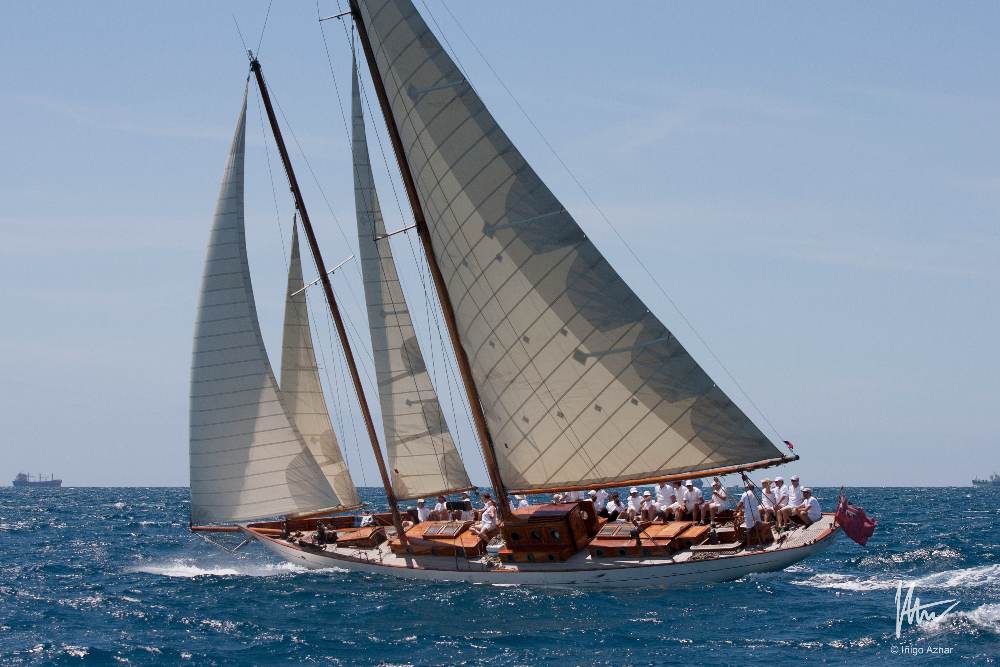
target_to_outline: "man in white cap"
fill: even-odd
[[[464,504],[463,509],[455,514],[454,518],[463,521],[474,521],[476,518],[476,512],[473,507],[472,499],[468,492],[463,492],[461,500]]]
[[[785,517],[782,511],[788,506],[788,488],[781,476],[776,476],[774,482],[774,492],[776,500],[774,511],[776,518],[778,530],[785,526]]]
[[[442,494],[437,497],[437,501],[430,515],[431,520],[445,521],[449,519],[449,512],[447,506],[447,500],[446,496]]]
[[[719,478],[715,477],[712,483],[712,495],[707,505],[709,516],[709,522],[714,523],[716,515],[727,507],[728,500],[728,496],[726,491]]]
[[[657,506],[653,494],[649,489],[643,492],[640,506],[641,510],[640,514],[641,520],[651,522],[655,520],[657,511]]]
[[[637,488],[632,486],[629,491],[629,496],[626,502],[626,510],[629,521],[633,521],[641,516],[642,508],[642,499]]]
[[[694,486],[693,481],[687,479],[684,483],[685,491],[685,501],[684,499],[685,512],[690,515],[691,519],[696,522],[700,522],[702,517],[703,511],[704,498],[702,490]]]
[[[682,484],[679,480],[675,480],[671,484],[669,491],[670,495],[668,499],[672,501],[666,507],[664,512],[668,518],[672,516],[674,520],[681,521],[685,510],[685,496],[686,492]]]
[[[512,501],[512,509],[518,509],[528,507],[530,504],[524,495],[517,494],[512,497],[517,501],[515,508]]]
[[[774,490],[772,487],[772,482],[768,477],[761,481],[762,488],[761,493],[761,513],[763,521],[768,522],[776,520],[776,512],[775,508],[778,501]]]
[[[603,488],[598,490],[589,490],[588,497],[593,501],[595,513],[599,516],[606,518],[608,517],[607,504],[609,496],[607,491]]]
[[[418,498],[416,502],[417,514],[418,522],[421,523],[429,520],[431,516],[432,512],[430,508],[426,507],[426,501],[422,498]]]
[[[803,494],[799,482],[799,476],[793,475],[790,479],[790,485],[786,488],[787,500],[786,505],[780,510],[783,515],[784,524],[790,523],[791,519],[797,516],[797,509],[801,506],[803,499]]]
[[[802,489],[803,498],[802,502],[796,511],[797,515],[807,526],[819,520],[822,515],[821,509],[818,501],[812,494],[811,488],[806,487]]]

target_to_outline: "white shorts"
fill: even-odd
[[[709,508],[713,509],[717,511],[720,511],[725,509],[725,505],[723,503],[711,502],[713,503],[709,503]]]
[[[673,512],[678,511],[684,511],[684,505],[676,502],[666,507],[666,510]]]

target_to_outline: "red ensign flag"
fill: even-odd
[[[837,522],[843,529],[845,534],[860,545],[864,546],[872,535],[877,524],[876,520],[868,517],[862,508],[850,505],[846,496],[841,494],[835,516]]]

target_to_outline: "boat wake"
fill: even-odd
[[[985,604],[968,611],[954,611],[948,614],[942,619],[937,619],[933,622],[922,625],[922,630],[929,635],[934,635],[951,632],[958,632],[964,634],[985,634],[1000,635],[1000,604]]]
[[[874,576],[865,578],[859,576],[833,573],[817,574],[807,579],[791,582],[797,585],[825,589],[832,589],[848,591],[870,591],[895,589],[900,582],[906,586],[913,584],[916,589],[941,589],[976,588],[996,585],[1000,578],[1000,565],[988,565],[976,567],[950,570],[915,578],[895,577],[890,578]]]
[[[177,578],[216,577],[242,576],[247,577],[265,577],[304,573],[309,571],[291,563],[269,564],[230,564],[214,566],[204,566],[189,560],[176,559],[167,563],[155,563],[129,568],[129,572]]]

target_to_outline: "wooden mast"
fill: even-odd
[[[496,459],[493,442],[482,408],[478,390],[473,379],[471,367],[459,335],[457,322],[444,278],[433,251],[433,244],[412,173],[405,155],[401,137],[393,116],[384,83],[379,72],[370,40],[356,0],[349,0],[350,8],[355,21],[374,87],[389,135],[413,215],[417,233],[422,245],[446,324],[472,414],[476,432],[482,449],[489,477],[496,495],[496,500],[501,517],[506,518],[510,516],[510,506]]]
[[[406,537],[403,529],[397,501],[381,451],[374,424],[344,324],[318,244],[287,150],[270,98],[263,76],[260,64],[256,57],[251,58],[251,69],[255,76],[270,124],[283,164],[307,240],[319,274],[326,300],[332,315],[359,402],[367,431],[391,511],[394,525],[401,544],[406,545]]]

